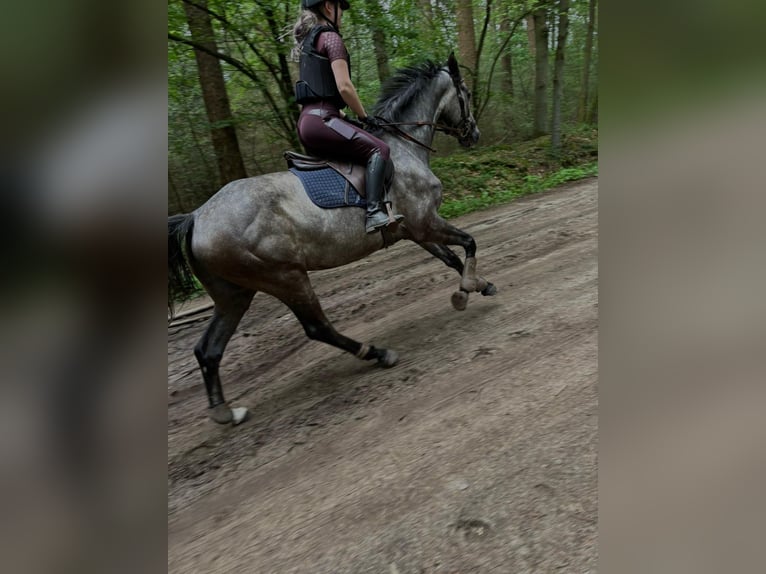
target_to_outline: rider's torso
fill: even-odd
[[[329,26],[315,26],[304,40],[300,62],[300,79],[296,86],[296,102],[305,105],[321,102],[329,103],[340,109],[346,106],[336,84],[331,64],[334,60],[343,59],[347,62],[350,72],[350,58],[340,35]]]

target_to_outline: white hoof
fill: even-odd
[[[381,366],[385,368],[393,367],[397,363],[399,358],[397,353],[393,350],[387,349],[385,353],[384,357],[380,358],[378,361]]]
[[[237,425],[244,421],[248,415],[248,409],[245,407],[235,407],[231,409],[232,417],[232,424]]]

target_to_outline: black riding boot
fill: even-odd
[[[390,221],[382,201],[382,197],[384,182],[387,172],[390,172],[390,160],[385,160],[379,152],[375,152],[368,161],[366,171],[366,199],[367,203],[366,228],[366,233],[373,233],[378,230],[389,225]],[[404,218],[400,215],[394,215],[396,222]]]

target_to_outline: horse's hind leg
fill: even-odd
[[[254,296],[255,291],[234,285],[221,279],[216,278],[205,282],[205,286],[215,303],[213,317],[201,339],[195,347],[194,351],[202,372],[209,403],[209,415],[215,421],[222,424],[243,422],[248,410],[242,407],[229,408],[225,401],[219,374],[219,366],[225,349]]]
[[[376,347],[356,341],[337,332],[325,315],[309,281],[308,275],[303,271],[295,270],[283,275],[280,290],[271,292],[283,301],[293,312],[301,323],[308,337],[339,348],[348,352],[363,360],[377,360],[379,365],[386,367],[394,366],[398,360],[398,356],[395,351]]]

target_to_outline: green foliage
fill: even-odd
[[[297,107],[292,100],[292,84],[297,77],[297,65],[289,62],[287,78],[280,65],[294,44],[291,29],[300,11],[298,0],[208,0],[219,50],[240,63],[241,69],[226,62],[222,63],[235,124],[246,168],[252,175],[283,169],[282,151],[299,147],[294,136]],[[381,89],[372,38],[373,28],[384,31],[390,71],[426,60],[444,61],[451,50],[457,51],[457,29],[454,0],[353,0],[352,9],[345,14],[342,31],[352,58],[352,78],[363,102],[369,109]],[[490,156],[503,146],[518,146],[532,134],[534,91],[534,59],[529,49],[524,15],[538,0],[493,0],[481,57],[476,99],[487,103],[479,120],[483,145]],[[168,32],[175,39],[168,42],[168,104],[170,212],[187,211],[199,205],[219,188],[216,164],[200,90],[193,50],[176,39],[189,39],[182,0],[168,0]],[[587,29],[588,0],[570,0],[570,32],[567,44],[562,112],[566,147],[582,136],[593,148],[580,153],[597,153],[597,143],[589,135],[579,136],[575,119],[582,75],[583,51]],[[525,169],[521,159],[513,160],[514,169],[490,161],[479,170],[462,174],[468,189],[480,189],[492,195],[507,170]],[[475,0],[474,15],[478,41],[484,22],[488,0]],[[591,95],[597,95],[598,39],[596,34],[591,75]],[[506,72],[499,58],[504,54],[511,54],[513,93],[508,93]],[[559,168],[575,167],[582,163],[564,149],[560,161]],[[456,143],[439,138],[434,145],[444,153],[457,150]],[[501,27],[503,20],[518,24],[509,40]],[[544,143],[530,142],[532,155],[542,155],[533,148],[547,149]],[[455,156],[456,165],[467,157],[461,152]],[[533,159],[527,169],[535,170]]]
[[[442,216],[449,218],[510,201],[518,197],[548,189],[566,182],[597,175],[597,130],[578,130],[562,136],[562,154],[560,159],[554,163],[549,157],[550,137],[544,137],[514,146],[497,145],[434,160],[431,167],[444,184],[443,199],[439,212]]]

